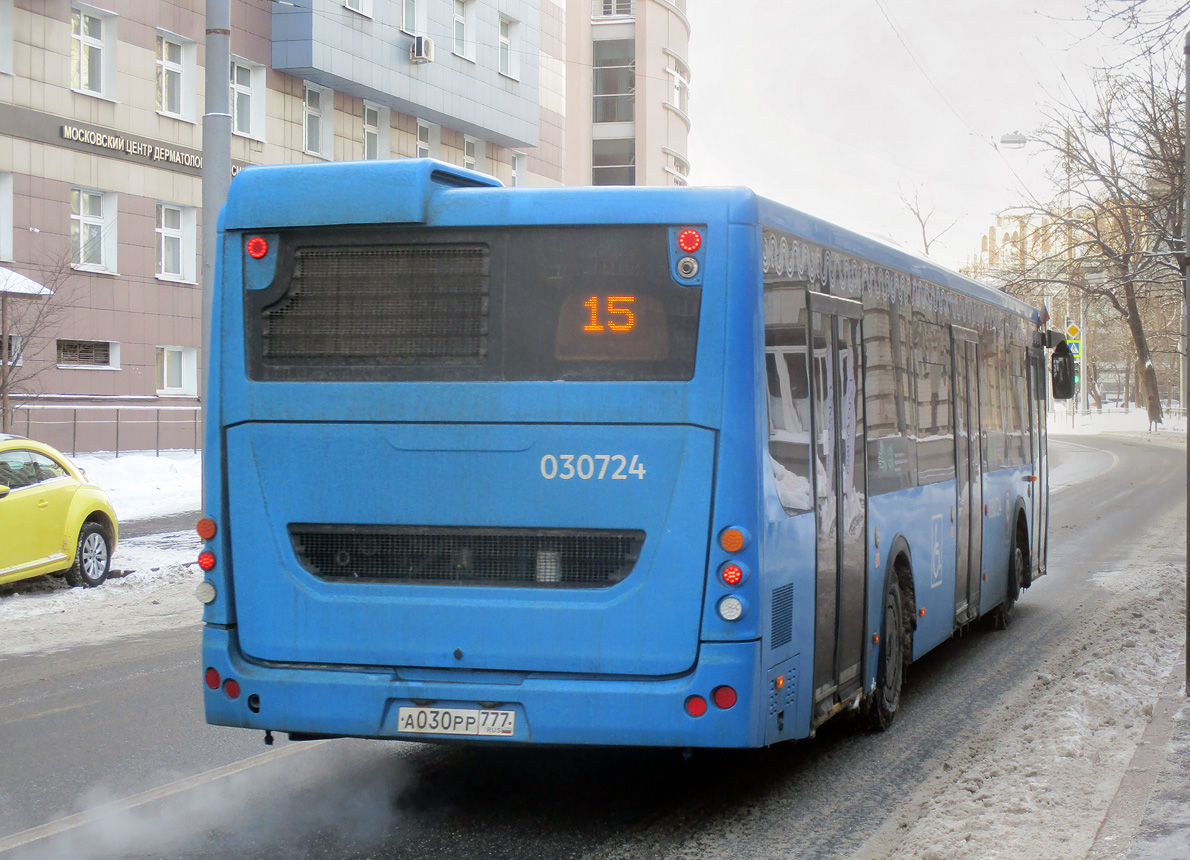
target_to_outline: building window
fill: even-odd
[[[333,91],[307,83],[305,87],[304,130],[304,145],[306,153],[331,159],[333,143]]]
[[[417,22],[417,5],[416,0],[402,0],[402,20],[401,29],[407,33],[413,34],[418,31]]]
[[[71,47],[71,86],[75,91],[114,99],[115,82],[116,16],[83,6],[74,6],[71,11],[72,36]]]
[[[687,65],[677,58],[670,56],[669,61],[669,66],[667,70],[672,80],[670,103],[684,114],[688,114],[689,90],[690,71]]]
[[[10,261],[14,259],[13,239],[14,235],[14,186],[13,173],[0,173],[0,260]]]
[[[593,141],[593,159],[592,184],[597,186],[606,185],[635,185],[635,140],[630,139],[598,139]]]
[[[159,113],[192,122],[195,118],[196,87],[192,84],[197,73],[197,44],[170,33],[159,32],[157,36],[157,109]]]
[[[58,340],[56,344],[57,364],[64,367],[119,369],[119,344],[114,342],[74,340]]]
[[[365,160],[375,160],[380,158],[380,115],[381,111],[379,107],[365,102],[363,106],[363,122],[364,156]]]
[[[669,162],[665,168],[665,172],[670,176],[672,184],[680,186],[684,186],[688,184],[689,163],[684,157],[673,151],[667,148],[663,148],[668,158]]]
[[[193,348],[170,346],[159,346],[156,350],[156,377],[157,393],[161,395],[186,395],[193,396],[197,394],[197,351]]]
[[[467,169],[474,170],[478,170],[479,154],[482,144],[476,139],[465,135],[464,142],[464,155],[463,166]]]
[[[196,242],[197,228],[197,208],[158,203],[156,207],[156,274],[159,279],[177,280],[195,283],[197,276]]]
[[[231,94],[232,130],[236,134],[262,140],[265,126],[264,101],[265,70],[263,66],[240,59],[232,59],[231,64]]]
[[[513,29],[513,22],[507,19],[501,18],[499,26],[499,70],[502,75],[514,77],[513,47],[512,43]]]
[[[182,43],[158,34],[156,41],[157,49],[157,110],[163,113],[180,117],[182,113],[182,90],[183,82]]]
[[[9,366],[19,366],[23,365],[23,356],[22,352],[24,341],[20,335],[10,333],[7,337],[7,347],[8,345],[7,359]]]
[[[14,70],[14,2],[10,0],[0,0],[0,73],[12,74]]]
[[[372,17],[372,0],[343,0],[343,5],[350,10],[369,17]]]
[[[470,13],[469,3],[464,0],[455,0],[455,55],[472,59],[468,44],[468,28]]]
[[[438,126],[418,119],[417,140],[417,157],[424,158],[437,157],[440,138],[440,130]]]
[[[114,272],[116,264],[116,194],[75,188],[71,190],[71,220],[72,264],[78,268]]]
[[[634,121],[634,93],[635,87],[634,54],[635,44],[633,39],[623,40],[602,40],[593,42],[593,123]]]
[[[592,19],[633,17],[633,0],[592,0]]]
[[[524,180],[526,165],[526,154],[514,151],[511,155],[511,166],[510,187],[518,187],[522,185]]]

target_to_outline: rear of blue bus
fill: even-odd
[[[759,282],[754,265],[729,266],[731,246],[757,260],[757,238],[746,193],[592,189],[518,190],[489,187],[485,178],[429,161],[253,168],[237,177],[220,221],[218,289],[212,313],[205,466],[204,694],[208,722],[315,737],[345,736],[498,743],[754,746],[763,742],[762,693],[758,686],[760,608],[754,595],[758,498]],[[729,585],[719,572],[731,563],[743,573]]]

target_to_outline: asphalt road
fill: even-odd
[[[1185,452],[1141,441],[1095,437],[1075,440],[1119,456],[1119,466],[1093,482],[1064,489],[1051,497],[1050,573],[1025,594],[1009,632],[976,632],[952,640],[912,666],[897,722],[887,734],[858,733],[845,723],[828,725],[815,739],[762,751],[697,753],[688,761],[675,752],[480,749],[358,741],[263,746],[259,734],[204,725],[199,698],[198,628],[184,629],[101,647],[0,660],[0,735],[5,743],[0,774],[0,859],[17,858],[405,858],[420,860],[471,858],[850,858],[975,731],[987,713],[1010,706],[1047,658],[1058,652],[1102,595],[1090,578],[1125,559],[1132,538],[1152,526],[1153,512],[1173,510],[1185,503]],[[115,801],[91,822],[63,818],[99,800]]]

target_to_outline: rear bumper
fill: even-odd
[[[578,745],[630,745],[684,747],[747,747],[764,745],[762,698],[758,685],[760,642],[702,643],[696,668],[684,675],[657,679],[594,678],[456,673],[263,665],[245,660],[240,652],[233,630],[207,625],[203,638],[203,671],[214,667],[222,679],[234,678],[242,689],[237,699],[203,685],[207,721],[211,724],[316,735],[386,738],[414,741],[440,740],[467,743],[520,743]],[[398,709],[414,703],[446,708],[493,707],[516,712],[516,732],[510,738],[404,733],[397,730]],[[724,683],[736,689],[738,701],[731,709],[719,709],[710,698],[713,690]],[[689,716],[683,707],[686,697],[697,694],[708,700],[708,712],[699,718]]]

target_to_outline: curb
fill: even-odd
[[[1186,653],[1183,649],[1150,719],[1087,855],[1085,860],[1113,860],[1133,856],[1129,849],[1140,833],[1154,788],[1170,757],[1170,743],[1179,722],[1175,717],[1186,702],[1183,694]],[[1181,772],[1179,776],[1184,784],[1178,786],[1179,793],[1190,795],[1190,773]]]

